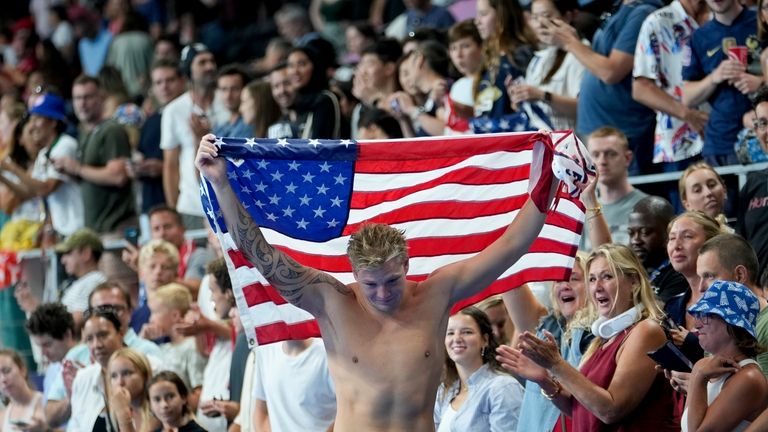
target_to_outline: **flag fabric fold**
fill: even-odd
[[[441,266],[472,256],[501,236],[530,195],[540,210],[545,210],[552,173],[553,142],[578,142],[573,133],[515,133],[375,141],[218,138],[219,155],[227,159],[229,182],[238,199],[261,228],[266,240],[304,265],[323,270],[344,283],[354,282],[346,251],[349,236],[366,222],[386,223],[404,230],[409,245],[409,279],[422,280]],[[286,302],[235,246],[226,226],[212,186],[203,179],[201,183],[202,204],[210,223],[220,240],[229,269],[242,322],[251,343],[261,344],[319,336],[318,324],[310,314]],[[584,221],[584,207],[573,194],[563,191],[548,212],[545,225],[527,253],[483,292],[454,306],[455,310],[528,282],[562,280],[570,274]]]

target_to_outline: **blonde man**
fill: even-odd
[[[177,331],[177,326],[184,323],[185,316],[193,304],[192,296],[186,286],[174,282],[158,288],[148,300],[148,305],[151,312],[149,323],[145,326],[145,330],[149,331],[160,337],[166,337],[170,339],[169,343],[160,345],[166,368],[178,374],[190,390],[190,397],[189,401],[192,407],[196,409],[203,380],[203,375],[207,360],[198,352],[195,337],[185,336]]]
[[[138,269],[140,285],[139,299],[138,306],[131,316],[130,326],[137,332],[150,339],[158,338],[149,329],[149,334],[142,329],[149,321],[151,313],[148,304],[148,300],[159,287],[175,281],[177,269],[179,264],[179,256],[178,249],[169,242],[160,239],[150,241],[142,247],[139,253]]]

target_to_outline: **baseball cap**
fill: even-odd
[[[68,253],[73,250],[88,247],[93,251],[102,252],[103,250],[103,244],[98,234],[92,230],[87,228],[83,228],[75,232],[69,236],[62,242],[58,243],[55,247],[56,252],[61,253]]]
[[[181,52],[180,59],[180,67],[183,72],[187,77],[191,77],[191,67],[194,59],[198,54],[207,52],[211,52],[209,48],[205,45],[201,43],[191,43],[183,48]]]

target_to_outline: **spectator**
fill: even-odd
[[[160,107],[145,120],[140,132],[138,147],[140,158],[132,163],[133,174],[141,183],[141,204],[142,228],[148,221],[148,213],[151,208],[166,202],[162,181],[163,165],[163,153],[159,146],[161,135],[161,120],[164,107],[183,93],[186,81],[179,71],[178,63],[174,60],[156,60],[152,67],[151,74],[151,93]],[[143,218],[147,218],[145,223]]]
[[[180,58],[181,51],[181,47],[179,43],[178,35],[168,34],[164,34],[157,38],[155,42],[153,57],[155,61],[162,59],[178,62]]]
[[[69,15],[74,27],[75,35],[78,41],[78,49],[79,61],[82,66],[84,74],[88,76],[96,76],[105,62],[113,36],[106,26],[102,25],[102,18],[99,12],[86,6],[75,6],[69,10]]]
[[[207,432],[200,426],[194,421],[194,415],[187,401],[188,397],[188,391],[183,381],[175,373],[168,371],[158,373],[148,383],[148,396],[152,412],[162,424],[162,430],[177,430],[187,432]]]
[[[106,376],[109,380],[106,396],[108,403],[108,423],[107,430],[115,429],[121,431],[150,431],[161,425],[159,421],[151,415],[147,393],[148,384],[153,375],[149,360],[142,354],[130,348],[120,348],[111,355],[107,367]]]
[[[446,124],[445,135],[469,133],[469,119],[473,116],[474,98],[473,88],[475,75],[479,73],[482,66],[482,39],[473,21],[466,20],[455,24],[450,29],[448,33],[448,51],[453,66],[462,76],[453,83],[448,94],[445,99],[445,112],[444,117]]]
[[[365,110],[359,121],[359,126],[358,139],[363,140],[390,139],[403,138],[403,132],[400,123],[393,117],[388,114],[384,111],[377,108],[371,108]]]
[[[586,136],[596,130],[607,125],[622,131],[627,137],[629,148],[635,155],[635,160],[630,169],[631,174],[652,172],[652,147],[654,132],[654,111],[632,99],[632,71],[635,51],[641,24],[648,15],[663,4],[658,0],[622,1],[619,9],[605,20],[594,37],[592,47],[583,44],[575,29],[559,20],[553,22],[548,26],[553,44],[573,54],[587,68],[581,83],[577,109],[579,114],[576,124],[576,132],[581,136]]]
[[[551,289],[552,308],[551,312],[539,302],[526,284],[501,295],[518,334],[535,331],[538,337],[545,338],[545,332],[552,334],[565,360],[574,367],[579,365],[582,357],[593,338],[589,326],[594,319],[595,314],[593,305],[587,301],[588,294],[585,290],[585,267],[587,255],[583,253],[577,253],[573,268],[569,280],[555,283]],[[501,365],[521,379],[525,379],[525,390],[521,407],[517,430],[523,432],[536,429],[541,430],[558,430],[558,422],[562,422],[559,410],[546,397],[544,388],[549,393],[554,392],[553,383],[545,371],[526,359],[514,345],[500,347],[497,351]]]
[[[45,199],[50,218],[49,222],[57,234],[62,237],[70,235],[84,226],[84,213],[82,197],[79,186],[72,176],[59,172],[50,160],[63,157],[76,158],[78,144],[75,139],[64,133],[66,122],[65,103],[63,99],[52,93],[46,93],[37,99],[30,111],[31,137],[40,149],[36,158],[31,172],[27,174],[27,169],[11,161],[0,162],[0,167],[9,171],[20,180],[20,184],[8,183],[19,199],[25,201],[32,198],[40,198]]]
[[[328,90],[328,79],[327,70],[329,66],[327,57],[333,53],[323,52],[323,47],[327,45],[332,50],[329,43],[321,39],[315,39],[306,45],[294,48],[288,56],[288,74],[298,96],[291,107],[296,114],[296,120],[299,134],[296,138],[312,138],[337,139],[340,134],[341,113],[337,97]]]
[[[260,426],[261,430],[284,431],[311,431],[320,432],[328,430],[333,424],[336,414],[336,400],[334,387],[328,370],[325,346],[320,338],[286,341],[257,348],[256,353],[253,388],[255,401],[254,424]]]
[[[345,34],[345,51],[342,57],[341,63],[347,65],[356,65],[361,59],[364,51],[375,44],[378,39],[378,35],[375,29],[369,23],[360,21],[351,23],[346,27]]]
[[[314,30],[307,10],[296,4],[289,3],[284,5],[274,14],[274,19],[278,32],[280,36],[291,42],[295,46],[299,46],[320,36]]]
[[[62,373],[62,362],[67,354],[78,342],[74,321],[72,316],[61,303],[47,303],[39,306],[32,313],[25,324],[25,328],[29,333],[31,339],[41,350],[47,365],[43,379],[43,405],[47,402],[54,380]]]
[[[653,154],[653,163],[662,165],[664,171],[676,171],[685,169],[692,159],[699,155],[703,146],[703,132],[709,115],[700,109],[688,107],[681,102],[683,90],[682,70],[687,46],[694,31],[709,19],[709,11],[704,1],[678,0],[653,12],[646,18],[641,27],[634,55],[632,97],[638,102],[656,111],[656,124]]]
[[[441,385],[438,389],[434,413],[435,429],[440,430],[460,431],[469,430],[485,431],[506,430],[516,430],[523,396],[523,390],[519,383],[506,372],[496,359],[496,349],[500,344],[493,334],[490,322],[484,312],[474,307],[468,307],[449,318],[444,342],[447,353]]]
[[[75,36],[73,27],[68,19],[66,7],[62,3],[49,6],[47,18],[48,23],[53,30],[50,39],[54,45],[59,51],[68,64],[72,64],[73,62]]]
[[[393,20],[386,28],[385,33],[388,37],[392,37],[399,40],[403,40],[414,32],[421,29],[434,29],[438,30],[447,29],[455,23],[454,18],[446,7],[433,5],[432,0],[407,0],[403,2],[407,10]]]
[[[697,162],[686,168],[679,181],[679,193],[685,210],[690,211],[696,210],[701,211],[714,218],[724,225],[726,220],[724,212],[726,197],[726,186],[724,180],[710,165],[705,162]]]
[[[148,302],[151,313],[149,323],[145,325],[142,332],[150,339],[155,339],[166,337],[171,341],[160,346],[161,356],[165,361],[166,368],[180,376],[189,390],[188,403],[193,409],[197,408],[200,391],[203,380],[203,374],[206,364],[206,359],[197,350],[195,338],[182,335],[176,331],[175,326],[184,322],[185,315],[191,309],[192,299],[186,287],[175,282],[161,287],[154,292]]]
[[[269,127],[280,119],[281,115],[281,108],[275,100],[272,94],[271,84],[263,80],[256,80],[249,82],[241,92],[239,110],[245,127],[244,134],[239,136],[250,137],[268,137],[268,131]]]
[[[278,120],[269,126],[267,134],[267,138],[295,138],[299,136],[298,130],[292,117],[294,117],[291,108],[297,96],[289,75],[287,64],[284,63],[277,66],[269,75],[269,80],[272,96],[280,108],[282,115]]]
[[[118,21],[120,28],[114,35],[104,64],[113,66],[121,72],[121,77],[125,84],[128,96],[134,100],[138,97],[143,97],[150,85],[149,75],[154,53],[154,40],[148,33],[148,25],[139,14],[131,8],[130,0],[109,0],[108,4],[121,3],[122,17],[112,21]]]
[[[179,265],[179,255],[178,250],[172,243],[159,239],[149,241],[140,249],[137,261],[140,285],[138,306],[131,316],[130,326],[135,332],[140,332],[145,324],[149,322],[151,313],[148,305],[148,301],[159,287],[175,281]]]
[[[127,87],[121,76],[121,72],[112,65],[104,65],[100,71],[98,77],[105,96],[103,107],[103,117],[106,119],[113,119],[124,127],[129,137],[130,149],[136,149],[138,145],[139,131],[143,124],[144,120],[144,114],[139,106],[131,101],[128,92]]]
[[[768,218],[768,170],[749,173],[746,184],[740,190],[738,216],[738,232],[749,241],[757,254],[760,265],[759,275],[768,274],[768,226],[765,222]],[[760,145],[768,154],[768,88],[764,87],[758,92],[755,101],[755,110],[756,116],[754,124]]]
[[[690,286],[685,277],[674,269],[667,253],[667,228],[675,216],[674,210],[669,202],[662,198],[654,196],[647,196],[636,203],[628,217],[628,231],[630,247],[642,263],[649,275],[649,280],[656,296],[665,304],[671,299],[687,291]]]
[[[78,158],[64,156],[53,159],[55,167],[63,173],[79,177],[84,209],[85,225],[99,233],[118,233],[122,238],[121,228],[137,224],[132,189],[127,175],[125,159],[130,157],[130,146],[128,136],[124,128],[115,121],[103,118],[103,107],[104,97],[99,80],[89,76],[81,76],[75,80],[72,91],[75,113],[80,121],[81,134]]]
[[[113,407],[106,403],[105,397],[106,391],[104,377],[107,373],[108,362],[113,353],[121,348],[124,330],[112,307],[88,309],[84,317],[85,323],[82,336],[84,342],[88,347],[95,362],[78,371],[67,393],[70,394],[71,417],[67,427],[67,431],[75,432],[91,430],[106,430],[110,421],[110,412]]]
[[[429,136],[442,135],[445,128],[444,114],[443,112],[444,98],[448,89],[448,69],[450,62],[446,48],[438,42],[432,41],[426,41],[419,44],[418,48],[412,52],[401,66],[409,68],[409,74],[418,93],[426,95],[424,103],[418,103],[409,95],[405,92],[397,92],[391,96],[389,106],[391,106],[394,116],[399,117],[407,116],[410,120],[410,125],[415,136]]]
[[[62,242],[56,245],[56,252],[62,254],[61,259],[65,273],[74,279],[67,287],[63,289],[62,302],[73,316],[76,329],[81,329],[83,322],[83,313],[88,307],[88,300],[91,293],[99,284],[106,282],[107,278],[98,268],[99,261],[104,249],[102,241],[95,232],[86,227],[77,231],[68,237]]]
[[[698,361],[693,367],[686,406],[681,425],[683,432],[699,430],[714,427],[724,430],[743,430],[755,419],[768,403],[768,384],[754,358],[765,349],[756,340],[756,318],[760,309],[757,297],[744,285],[734,282],[716,281],[696,304],[687,310],[696,317],[696,325],[703,348],[712,355]]]
[[[708,0],[707,4],[713,13],[713,18],[694,32],[689,45],[691,53],[685,57],[690,60],[684,63],[683,74],[683,104],[692,107],[708,101],[712,108],[709,119],[705,128],[702,156],[709,165],[714,167],[734,164],[738,163],[733,147],[740,129],[742,115],[750,108],[749,94],[757,90],[762,81],[761,77],[754,75],[747,70],[750,63],[759,61],[759,53],[765,44],[755,39],[754,35],[757,28],[756,12],[743,6],[736,0],[716,1]],[[745,47],[749,51],[744,63],[729,56],[729,47],[720,42],[727,39],[735,46]]]
[[[228,404],[218,405],[219,401],[229,401],[229,369],[233,350],[231,336],[231,330],[219,334],[215,344],[209,356],[204,375],[202,389],[200,395],[200,404],[197,411],[197,419],[206,430],[213,431],[225,430],[228,421],[232,421],[238,412],[224,409],[232,406]],[[229,317],[229,310],[235,305],[231,282],[224,259],[220,258],[209,263],[206,270],[211,276],[209,282],[216,313],[221,320]],[[201,330],[208,330],[203,323],[197,323]],[[207,321],[204,317],[200,316],[197,321]]]
[[[213,127],[213,132],[216,136],[223,137],[250,137],[251,133],[249,125],[245,123],[239,111],[242,90],[249,79],[245,71],[237,65],[226,65],[219,71],[217,79],[217,88],[218,94],[228,112],[228,117],[227,121]]]
[[[384,106],[386,98],[397,90],[398,61],[403,53],[400,43],[393,39],[382,39],[363,51],[359,62],[356,67],[352,85],[352,94],[361,101],[353,112],[351,129],[353,138],[357,138],[357,133],[359,126],[359,120],[365,110],[369,108],[376,107],[383,109],[389,109]]]
[[[587,261],[589,293],[597,309],[599,317],[592,326],[595,338],[585,354],[579,371],[564,361],[552,336],[547,334],[544,341],[527,331],[519,337],[521,353],[550,372],[549,384],[544,392],[562,411],[572,414],[574,430],[600,430],[607,427],[643,430],[670,431],[679,430],[679,415],[675,411],[672,390],[655,368],[655,364],[646,353],[656,349],[665,342],[665,334],[658,322],[663,315],[656,303],[644,269],[630,249],[622,245],[602,245],[592,252]]]
[[[484,55],[484,62],[479,84],[475,85],[475,118],[470,124],[475,133],[510,131],[519,128],[522,118],[514,113],[505,88],[507,82],[523,76],[537,46],[538,42],[535,35],[529,26],[523,14],[520,4],[514,0],[478,0],[475,23],[483,41]]]
[[[195,43],[183,48],[181,56],[181,68],[189,80],[189,90],[166,105],[161,121],[161,136],[160,147],[163,151],[163,184],[167,204],[181,214],[184,226],[190,229],[201,229],[205,226],[203,213],[199,198],[198,180],[193,165],[196,144],[200,137],[197,134],[211,130],[214,126],[225,122],[229,114],[224,106],[213,98],[216,85],[216,63],[213,55],[204,44]]]
[[[549,27],[555,19],[571,25],[577,12],[578,4],[575,0],[536,0],[531,3],[530,26],[540,42],[541,49],[536,51],[526,70],[524,82],[520,83],[509,81],[506,89],[514,109],[524,109],[530,119],[541,119],[537,127],[555,130],[573,129],[576,124],[577,100],[585,68],[573,54],[553,44]]]
[[[696,334],[692,331],[695,327],[694,317],[687,313],[687,309],[697,302],[701,296],[700,283],[696,265],[699,249],[705,241],[721,233],[721,227],[716,221],[703,213],[698,211],[691,211],[678,216],[669,224],[668,233],[667,253],[674,269],[685,277],[688,282],[688,287],[684,293],[670,299],[664,306],[664,311],[677,327],[668,330],[671,339],[693,363],[704,355],[698,342]]]
[[[7,349],[0,349],[0,386],[0,392],[4,397],[3,405],[0,409],[0,425],[3,431],[12,431],[23,425],[25,430],[48,430],[48,425],[43,414],[43,394],[31,388],[29,381],[28,370],[21,357],[17,352]]]
[[[250,63],[249,68],[252,75],[257,76],[267,75],[278,65],[287,61],[288,54],[293,47],[291,42],[281,37],[276,37],[271,39],[267,45],[265,52],[264,57],[255,60]]]
[[[587,215],[594,214],[603,214],[611,235],[613,242],[617,244],[629,244],[629,239],[627,233],[627,216],[635,204],[647,195],[634,187],[628,182],[629,170],[634,154],[630,148],[628,138],[620,131],[612,127],[603,127],[592,132],[587,141],[587,147],[598,171],[598,180],[597,187],[599,204],[593,208],[587,208]],[[588,236],[583,233],[580,248],[584,250],[589,250]]]
[[[495,295],[484,300],[476,305],[478,309],[482,310],[487,316],[491,326],[493,335],[496,338],[500,345],[505,344],[514,345],[515,330],[513,322],[510,319],[509,314],[504,303],[501,295]]]
[[[742,237],[735,234],[720,234],[708,240],[701,246],[697,260],[697,273],[700,278],[699,292],[705,293],[716,280],[737,282],[750,290],[758,298],[759,312],[756,318],[755,327],[755,337],[762,347],[768,345],[768,302],[762,295],[762,290],[758,283],[758,262],[754,251],[748,243]],[[764,374],[768,374],[768,353],[760,353],[756,358]]]

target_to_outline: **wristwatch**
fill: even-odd
[[[548,104],[551,104],[552,100],[552,93],[548,91],[545,91],[543,95],[543,101]]]

